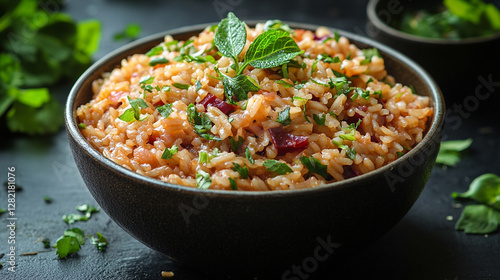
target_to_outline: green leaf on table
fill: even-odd
[[[269,29],[258,36],[249,47],[245,56],[244,65],[249,64],[254,67],[263,69],[268,68],[276,67],[281,65],[287,63],[302,52],[294,40],[288,32],[278,29]]]
[[[469,138],[464,140],[458,140],[442,141],[440,147],[436,161],[439,164],[451,166],[455,166],[460,160],[461,152],[462,152],[469,148],[473,140]]]
[[[214,40],[215,45],[222,54],[235,60],[235,63],[238,63],[237,59],[239,54],[241,53],[246,43],[246,31],[245,24],[238,19],[232,12],[229,12],[226,18],[221,21],[218,26],[215,33]]]
[[[109,243],[107,239],[99,232],[96,233],[97,237],[91,236],[90,239],[90,243],[95,245],[98,250],[103,251],[107,248],[107,246]]]
[[[462,193],[453,192],[452,197],[456,199],[472,199],[476,201],[487,205],[500,210],[500,177],[495,174],[488,173],[480,176],[473,180],[466,192]]]
[[[80,246],[84,244],[85,237],[84,233],[81,229],[77,228],[72,228],[65,231],[63,235],[56,242],[55,248],[57,249],[56,252],[59,258],[64,258],[70,254],[78,252],[80,250]]]
[[[500,211],[496,210],[489,206],[480,204],[481,205],[468,205],[464,208],[462,213],[455,226],[456,230],[462,230],[466,233],[471,234],[486,234],[494,232],[497,230],[500,223]]]
[[[139,24],[135,23],[128,23],[123,30],[118,32],[113,35],[113,40],[117,41],[124,40],[135,40],[140,34],[142,30],[141,26]]]

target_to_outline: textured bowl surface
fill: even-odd
[[[478,71],[488,73],[498,68],[498,61],[500,61],[500,55],[498,51],[500,44],[500,31],[485,37],[464,38],[459,40],[428,38],[412,35],[401,31],[391,26],[392,22],[399,19],[406,12],[429,8],[431,4],[427,1],[419,1],[403,0],[399,1],[389,0],[370,0],[367,6],[367,16],[369,20],[373,38],[403,53],[423,67],[440,84],[457,83],[457,76],[460,80],[476,78]]]
[[[414,203],[423,189],[433,167],[440,141],[444,119],[444,103],[439,89],[426,72],[406,57],[374,41],[341,31],[337,31],[362,48],[377,47],[384,58],[388,70],[400,83],[413,85],[416,91],[431,98],[435,112],[424,140],[404,156],[392,163],[373,172],[343,181],[312,189],[265,192],[234,192],[196,189],[166,183],[139,175],[116,164],[102,155],[87,142],[78,129],[75,113],[76,108],[92,99],[91,82],[102,74],[118,66],[121,60],[134,53],[144,53],[162,41],[166,33],[177,39],[184,40],[199,33],[207,24],[168,31],[142,39],[117,50],[98,61],[84,73],[74,86],[68,98],[65,113],[66,126],[75,161],[88,188],[101,207],[112,219],[133,236],[148,246],[183,264],[212,271],[219,270],[254,271],[286,269],[311,257],[321,261],[363,246],[377,239],[395,225],[407,212]],[[318,26],[289,23],[293,28],[316,29]]]

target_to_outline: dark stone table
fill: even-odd
[[[488,172],[500,174],[500,128],[498,121],[500,86],[500,73],[478,73],[474,80],[463,83],[458,76],[456,85],[441,85],[447,102],[449,119],[445,127],[445,140],[473,138],[473,145],[456,167],[445,168],[436,166],[421,196],[405,218],[382,238],[364,250],[342,260],[336,267],[320,266],[319,270],[288,278],[300,279],[500,279],[500,232],[488,235],[467,235],[453,228],[462,210],[450,196],[453,191],[465,191],[474,178]],[[0,279],[162,279],[161,271],[173,271],[176,279],[254,279],[249,277],[207,275],[203,272],[180,266],[132,238],[103,212],[97,213],[88,222],[78,222],[73,225],[92,235],[99,231],[111,242],[106,252],[100,252],[87,240],[78,253],[64,260],[58,260],[54,249],[44,249],[40,240],[45,237],[53,244],[69,226],[61,219],[62,215],[76,212],[75,206],[85,203],[98,206],[86,188],[73,161],[64,129],[54,135],[32,137],[8,133],[1,131],[0,159],[0,183],[7,181],[9,167],[15,167],[16,184],[23,190],[16,190],[15,273],[8,271],[9,235],[7,214],[0,215],[0,254],[5,254],[0,260],[4,267],[0,271]],[[68,1],[62,10],[78,20],[97,18],[103,23],[103,36],[100,49],[95,60],[125,43],[112,41],[113,34],[122,30],[126,24],[134,22],[143,27],[142,36],[178,27],[202,23],[218,22],[228,11],[232,11],[243,20],[278,18],[287,21],[303,22],[334,27],[366,36],[370,35],[365,13],[366,1],[321,1],[317,0],[263,1],[221,0],[209,1],[193,0],[173,1],[97,0],[81,1]],[[481,77],[496,82],[488,99],[483,100],[474,99],[474,89],[481,84]],[[51,89],[62,104],[72,85],[66,81]],[[3,190],[0,194],[0,208],[7,208],[7,193]],[[53,202],[45,203],[43,196],[49,196]],[[20,254],[34,252],[38,254],[21,256]]]

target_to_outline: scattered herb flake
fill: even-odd
[[[105,251],[106,248],[109,243],[107,239],[99,232],[96,233],[97,237],[91,236],[90,239],[90,243],[95,245],[98,250],[101,251]]]
[[[190,85],[188,84],[176,83],[174,83],[171,85],[179,89],[183,89],[185,90],[189,89]]]
[[[243,167],[238,164],[233,162],[233,165],[232,170],[233,170],[239,173],[242,179],[248,179],[249,175],[249,171],[247,167]]]
[[[319,160],[311,156],[310,157],[302,156],[300,160],[304,166],[306,166],[308,170],[308,174],[309,176],[312,172],[321,176],[326,180],[327,180],[331,177],[327,171],[327,166],[322,164]]]
[[[206,172],[202,170],[199,170],[196,175],[196,182],[197,188],[202,189],[208,189],[213,181],[210,179],[210,175]]]
[[[176,145],[174,145],[170,148],[165,148],[164,152],[162,154],[161,158],[164,159],[168,160],[172,158],[174,154],[176,154],[178,151],[178,146]]]
[[[167,119],[173,111],[171,103],[160,106],[155,109],[160,113],[160,114],[163,118]]]
[[[267,168],[267,170],[275,173],[279,175],[284,175],[293,172],[293,170],[285,163],[281,162],[277,160],[271,159],[267,159],[263,164],[263,166]]]
[[[228,179],[230,183],[230,186],[232,190],[237,190],[237,186],[236,181],[232,178],[229,177]]]
[[[284,126],[291,124],[290,111],[290,107],[287,107],[287,108],[279,112],[278,117],[276,120],[276,122],[280,123]]]
[[[245,156],[249,161],[250,163],[255,164],[255,161],[252,156],[250,149],[247,147],[246,146],[245,152]]]

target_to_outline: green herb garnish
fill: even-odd
[[[237,190],[237,186],[236,181],[232,178],[228,178],[229,182],[230,182],[230,186],[232,190]]]
[[[165,104],[162,106],[157,107],[156,109],[160,114],[163,118],[167,119],[173,111],[171,102],[170,104]]]
[[[285,163],[272,159],[267,159],[263,164],[264,168],[265,166],[267,170],[275,173],[279,175],[284,175],[293,172],[293,170]]]
[[[235,153],[237,153],[239,149],[244,142],[244,141],[243,137],[239,136],[237,141],[232,137],[230,135],[229,140],[229,141],[231,148],[231,150]]]
[[[233,162],[233,165],[232,170],[233,170],[239,173],[241,178],[244,179],[248,179],[249,175],[249,171],[247,167],[243,167],[238,164]]]
[[[196,182],[197,188],[202,189],[208,189],[213,181],[210,179],[210,175],[206,172],[202,170],[199,170],[196,175]]]
[[[161,158],[164,159],[168,160],[172,158],[174,154],[176,154],[178,151],[178,146],[176,145],[174,145],[170,148],[165,148],[164,152],[162,154]]]
[[[449,166],[454,166],[460,161],[461,153],[470,147],[473,140],[469,138],[464,140],[458,140],[442,141],[441,143],[439,152],[436,161],[436,163]]]
[[[124,30],[121,31],[114,34],[113,38],[115,41],[126,40],[135,40],[140,34],[142,30],[141,26],[135,23],[130,23],[125,26]]]
[[[245,152],[245,156],[248,160],[250,163],[255,164],[255,161],[252,156],[250,149],[247,147],[246,146]]]
[[[461,193],[452,192],[452,197],[456,199],[467,200],[473,200],[482,204],[472,204],[466,206],[456,224],[455,228],[458,230],[463,230],[467,233],[474,234],[484,234],[491,233],[497,230],[500,223],[500,177],[495,174],[488,173],[480,176],[473,180],[469,187],[468,191]]]
[[[352,160],[354,160],[356,156],[356,152],[354,148],[355,147],[350,147],[344,144],[336,142],[337,141],[332,141],[333,143],[341,149],[346,151],[346,155]]]
[[[150,60],[149,65],[149,66],[153,66],[151,67],[158,65],[165,64],[169,63],[169,60],[165,58],[161,57],[157,57],[159,58],[154,58]]]
[[[106,248],[109,243],[108,240],[100,233],[98,232],[96,233],[97,237],[91,236],[90,239],[90,243],[95,245],[97,249],[101,251],[105,251]]]
[[[287,107],[287,108],[279,112],[278,117],[276,120],[276,122],[280,123],[284,126],[290,125],[292,121],[290,117],[290,107]]]
[[[179,89],[183,89],[185,90],[189,89],[190,85],[188,84],[176,83],[174,83],[171,85]]]
[[[77,228],[72,228],[65,231],[63,235],[56,242],[55,248],[57,249],[56,252],[59,258],[64,258],[70,254],[76,253],[80,250],[80,246],[84,244],[85,237],[84,233],[81,229]]]
[[[137,120],[142,121],[141,116],[141,112],[140,108],[147,108],[148,106],[146,102],[142,99],[141,98],[133,99],[131,99],[128,95],[127,98],[131,107],[131,108],[127,109],[124,113],[119,116],[119,120],[120,119],[126,122],[131,122],[135,120]]]
[[[327,166],[322,164],[319,160],[311,156],[310,157],[302,156],[300,159],[303,165],[307,167],[308,171],[307,175],[311,175],[313,173],[317,174],[321,176],[326,180],[328,180],[330,176],[328,172],[327,171]]]
[[[319,115],[313,114],[313,118],[316,123],[321,126],[324,126],[326,121],[326,114],[321,114],[321,116]]]
[[[193,126],[196,133],[203,138],[207,140],[213,140],[220,141],[223,139],[218,138],[209,132],[213,125],[212,122],[206,114],[201,112],[198,112],[194,104],[189,104],[187,108],[188,120]]]

